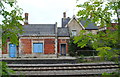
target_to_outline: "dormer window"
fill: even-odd
[[[72,36],[76,36],[77,32],[76,34],[76,30],[72,30]]]

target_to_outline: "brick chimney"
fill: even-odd
[[[63,12],[63,18],[66,18],[66,12]]]
[[[25,18],[24,25],[28,25],[28,13],[25,13]]]

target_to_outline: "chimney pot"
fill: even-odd
[[[24,25],[28,25],[28,13],[25,13],[25,18]]]
[[[66,12],[63,12],[63,18],[66,18]]]

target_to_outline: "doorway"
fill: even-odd
[[[60,54],[66,56],[66,44],[61,44],[60,47]]]
[[[16,57],[16,55],[17,49],[15,44],[9,44],[9,56],[12,57]]]

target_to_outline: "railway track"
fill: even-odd
[[[106,72],[110,73],[115,71],[119,68],[120,68],[118,65],[119,64],[116,64],[112,62],[110,64],[110,62],[108,63],[87,63],[71,64],[8,64],[9,68],[15,70],[17,73],[13,75],[21,75],[22,72],[23,75],[30,76],[34,75],[41,76],[47,76],[45,75],[49,76],[47,75],[55,76],[55,75],[61,76],[65,75],[63,76],[73,76],[71,75],[78,76],[83,76],[88,75],[86,76],[93,75],[99,75],[105,72]]]
[[[15,65],[8,65],[10,68],[16,71],[42,71],[57,70],[81,70],[96,69],[112,69],[119,68],[117,64],[89,64],[85,65],[87,64],[82,65],[78,64],[61,64],[63,65],[56,64],[52,65],[54,64],[50,65],[52,64],[46,64],[48,65],[44,64],[43,65],[41,64],[36,64],[38,65],[34,64],[29,64],[31,65],[26,64],[22,65],[18,64],[17,65],[13,64]]]

